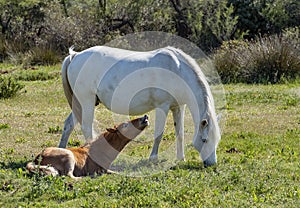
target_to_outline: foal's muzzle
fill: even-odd
[[[144,116],[141,123],[144,125],[148,126],[149,124],[148,117],[149,116],[145,115]]]

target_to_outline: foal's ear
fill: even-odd
[[[115,128],[106,128],[107,131],[111,133],[114,133],[118,130]]]

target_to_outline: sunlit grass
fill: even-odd
[[[197,151],[191,146],[192,122],[187,113],[185,122],[186,128],[186,161],[180,162],[163,172],[146,177],[128,177],[121,175],[106,175],[92,179],[88,177],[79,182],[72,181],[69,177],[44,177],[37,174],[32,175],[25,171],[25,163],[45,147],[58,145],[64,120],[71,111],[64,96],[60,76],[44,81],[21,81],[25,86],[24,90],[13,99],[0,99],[0,207],[32,206],[45,207],[155,207],[265,207],[298,207],[300,203],[300,129],[300,83],[280,85],[225,85],[227,100],[227,113],[223,118],[227,122],[217,151],[218,159],[218,165],[211,168],[204,168]],[[151,125],[137,140],[126,147],[122,154],[147,158],[152,148],[152,135],[154,124],[154,113],[149,113]],[[118,117],[101,106],[96,109],[96,130],[101,133],[106,127],[110,127],[120,120],[129,118]],[[162,156],[169,153],[167,150],[175,141],[171,115],[169,115],[165,134],[160,149]],[[76,146],[84,143],[79,125],[71,136],[69,146]],[[46,73],[59,73],[59,66],[45,69]]]

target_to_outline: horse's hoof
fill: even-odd
[[[158,162],[158,156],[157,155],[153,155],[149,157],[149,161],[154,163]]]
[[[177,157],[177,161],[179,162],[180,161],[185,161],[185,158],[183,157]]]

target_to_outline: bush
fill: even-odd
[[[23,62],[24,65],[31,65],[29,66],[36,65],[54,65],[60,62],[60,58],[57,52],[51,49],[52,48],[45,47],[41,46],[43,47],[36,47],[31,50],[25,54]]]
[[[1,36],[0,37],[0,62],[4,62],[3,61],[7,56],[7,54],[5,44],[5,38]]]
[[[43,46],[39,47],[36,47],[26,52],[17,50],[15,51],[12,50],[8,53],[10,62],[17,65],[17,64],[21,64],[24,66],[43,65],[54,65],[61,61],[57,51],[48,48]]]
[[[299,48],[289,38],[285,38],[282,36],[275,35],[270,37],[258,38],[258,40],[250,42],[246,41],[232,41],[224,43],[221,49],[217,50],[214,55],[214,59],[215,65],[221,77],[222,81],[226,83],[231,82],[260,83],[277,83],[283,80],[291,80],[300,76],[300,65]]]
[[[300,51],[300,27],[291,27],[293,28],[288,28],[284,30],[283,29],[283,34],[282,34],[284,39],[287,41],[288,41],[295,46],[298,51]]]
[[[299,76],[300,68],[300,58],[296,49],[290,42],[280,37],[276,36],[266,38],[262,38],[254,43],[249,45],[248,50],[245,50],[244,55],[245,63],[243,63],[243,70],[241,75],[246,78],[245,82],[258,83],[277,83],[283,79],[295,79],[298,74]]]
[[[244,41],[241,41],[233,40],[231,41],[227,41],[223,42],[222,46],[214,53],[213,57],[215,66],[220,76],[223,83],[229,83],[240,82],[240,77],[239,79],[241,69],[240,64],[239,55],[241,48],[247,47],[248,43]]]
[[[51,73],[40,71],[21,71],[23,72],[16,73],[13,75],[16,80],[29,81],[35,81],[39,80],[42,81],[54,79],[54,78],[59,76],[59,74],[57,73]]]
[[[11,77],[1,76],[0,79],[0,99],[13,97],[14,96],[18,93],[17,92],[21,90],[24,86],[16,81],[15,79]]]

